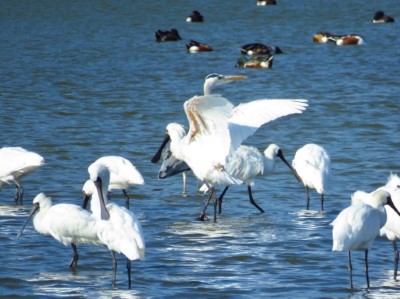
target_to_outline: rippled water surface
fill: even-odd
[[[347,253],[331,252],[331,222],[339,212],[349,204],[351,193],[357,190],[371,191],[385,183],[389,173],[400,171],[399,70],[400,44],[398,36],[399,24],[372,24],[373,12],[381,9],[399,20],[400,7],[397,1],[279,1],[277,6],[257,7],[254,1],[71,1],[0,1],[0,71],[0,146],[21,146],[45,156],[46,165],[24,179],[25,194],[23,207],[13,206],[14,187],[4,187],[0,193],[0,237],[1,243],[0,296],[10,297],[173,298],[255,298],[268,297],[381,298],[398,296],[399,282],[393,280],[392,244],[384,239],[377,239],[369,254],[371,289],[366,291],[362,251],[353,253],[354,291],[348,290]],[[173,121],[187,124],[182,103],[195,94],[201,94],[205,75],[215,73],[247,75],[248,79],[221,87],[219,91],[235,104],[259,98],[306,98],[310,106],[304,114],[280,119],[262,128],[245,142],[262,149],[272,142],[279,144],[290,162],[299,146],[312,142],[322,144],[331,155],[333,175],[324,211],[320,213],[318,195],[311,193],[311,211],[305,211],[305,191],[290,174],[283,163],[277,162],[275,174],[255,181],[254,198],[266,211],[262,215],[249,203],[245,186],[234,186],[226,194],[222,215],[216,223],[195,221],[203,205],[204,195],[196,193],[196,179],[190,175],[188,196],[182,196],[182,182],[179,176],[165,180],[157,180],[158,165],[151,164],[150,159],[160,144],[167,124]],[[82,183],[87,179],[87,166],[101,155],[121,155],[131,160],[143,175],[146,184],[129,190],[133,198],[131,208],[141,220],[147,244],[146,261],[133,263],[133,288],[128,290],[124,259],[120,254],[116,289],[111,288],[112,265],[110,253],[103,247],[80,246],[80,263],[74,272],[67,268],[73,251],[49,237],[38,235],[30,222],[20,240],[16,236],[29,212],[33,196],[43,191],[57,203],[66,202],[80,204]],[[252,42],[262,42],[280,46],[285,53],[275,57],[273,68],[268,70],[235,69],[240,46]],[[319,30],[338,34],[357,33],[365,37],[366,45],[358,47],[338,47],[331,44],[313,44],[310,37]],[[184,40],[178,42],[160,43],[154,42],[154,30],[177,28]],[[185,41],[193,39],[213,45],[215,52],[187,55]],[[196,8],[206,17],[203,24],[186,23],[185,19]],[[122,196],[117,191],[112,197],[123,205]]]

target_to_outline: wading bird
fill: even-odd
[[[158,177],[162,179],[182,173],[183,175],[183,194],[186,194],[186,182],[187,174],[190,170],[190,167],[182,160],[177,159],[172,153],[170,149],[170,141],[167,141],[162,147],[163,149],[156,154],[151,160],[152,163],[156,163],[162,158],[163,162],[160,168]],[[246,79],[246,76],[234,75],[224,75],[213,73],[206,76],[204,83],[203,88],[204,95],[211,95],[212,91],[218,86],[220,86],[230,82]],[[182,139],[186,134],[185,128],[181,125],[175,127],[176,133],[178,139]]]
[[[126,201],[126,208],[129,209],[129,196],[126,190],[130,187],[134,185],[143,185],[144,181],[143,177],[133,164],[128,160],[120,156],[103,156],[93,163],[102,163],[107,166],[110,172],[110,182],[108,188],[108,192],[111,192],[113,190],[122,190],[124,196]]]
[[[112,285],[115,286],[116,278],[117,260],[116,262],[115,252],[124,254],[127,259],[128,285],[131,289],[131,260],[144,260],[145,256],[145,244],[141,226],[139,221],[133,212],[125,208],[113,203],[107,203],[107,192],[110,179],[110,171],[105,163],[95,162],[89,166],[88,170],[90,178],[89,182],[85,183],[84,188],[84,192],[88,195],[82,206],[86,209],[87,201],[91,196],[91,210],[96,220],[96,229],[97,235],[102,244],[106,245],[110,251],[113,259],[113,278]]]
[[[254,181],[257,177],[270,175],[273,171],[275,167],[275,159],[278,157],[285,163],[297,178],[297,174],[285,158],[282,151],[278,145],[274,144],[270,144],[264,151],[263,154],[256,148],[251,146],[241,145],[235,152],[230,160],[228,161],[226,169],[229,174],[240,180],[247,185],[248,192],[250,203],[263,213],[264,211],[254,200],[252,193],[252,186],[254,185]],[[221,211],[222,201],[225,194],[229,187],[228,184],[218,198],[218,212],[220,215]],[[200,217],[204,218],[205,214],[204,212]]]
[[[329,155],[324,148],[316,144],[307,144],[298,149],[292,162],[292,165],[300,178],[306,190],[306,208],[308,211],[310,198],[309,193],[309,189],[315,189],[320,194],[321,210],[324,210],[323,202],[324,204],[324,195],[328,186],[331,169],[330,163],[331,164]]]
[[[243,182],[231,176],[226,170],[226,164],[234,153],[245,139],[253,134],[261,126],[278,118],[288,115],[302,113],[308,105],[306,100],[273,100],[263,99],[241,104],[235,107],[226,99],[218,95],[206,95],[192,97],[184,103],[184,109],[189,122],[189,132],[181,139],[177,133],[177,124],[172,123],[167,126],[168,130],[163,142],[153,159],[158,160],[166,143],[170,140],[170,150],[176,158],[185,161],[192,170],[197,178],[207,185],[211,190],[210,195],[214,200],[214,221],[216,221],[216,207],[215,186],[223,185],[239,184]]]
[[[15,184],[17,190],[15,197],[15,203],[18,205],[22,205],[23,201],[23,196],[24,190],[21,181],[23,177],[32,172],[43,165],[44,165],[44,158],[38,154],[34,152],[28,151],[21,147],[4,147],[0,149],[0,190],[4,184]]]
[[[374,240],[379,234],[380,230],[384,225],[387,219],[386,212],[384,205],[388,205],[400,216],[399,212],[392,201],[389,193],[383,190],[378,190],[371,193],[360,191],[355,192],[352,197],[352,204],[348,207],[340,212],[336,218],[331,224],[333,227],[332,232],[333,244],[332,251],[348,251],[349,268],[350,278],[350,287],[353,289],[351,255],[351,251],[356,250],[365,250],[365,272],[368,289],[370,287],[368,271],[368,252]]]
[[[69,266],[71,268],[76,266],[79,258],[76,245],[83,244],[89,244],[102,245],[97,235],[96,226],[96,220],[92,215],[92,214],[79,206],[65,203],[53,205],[50,197],[47,197],[44,193],[40,193],[33,199],[33,206],[30,214],[17,237],[19,238],[22,234],[25,227],[31,217],[33,216],[33,223],[35,230],[41,234],[51,236],[59,242],[66,246],[71,245],[74,253]]]
[[[396,280],[398,271],[399,253],[397,245],[396,240],[400,239],[400,222],[396,213],[389,207],[385,206],[387,216],[387,220],[384,226],[381,228],[380,233],[381,236],[386,236],[386,238],[392,242],[394,250],[394,280]],[[400,210],[400,177],[396,174],[392,173],[389,177],[385,186],[379,188],[379,190],[383,190],[388,192],[391,196],[393,204],[395,205],[398,210]]]

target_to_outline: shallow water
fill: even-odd
[[[397,153],[400,147],[399,94],[398,74],[400,50],[398,36],[398,24],[372,24],[373,13],[380,8],[395,18],[400,15],[400,8],[395,1],[376,2],[354,1],[281,1],[274,7],[257,7],[254,2],[224,1],[180,1],[162,3],[125,1],[105,2],[1,1],[0,6],[1,41],[0,138],[3,146],[21,146],[45,156],[46,165],[24,179],[25,201],[22,207],[13,206],[14,187],[4,187],[0,193],[0,239],[2,243],[0,278],[0,294],[5,297],[178,298],[238,298],[277,297],[380,298],[397,296],[399,283],[393,280],[392,244],[384,239],[377,239],[369,254],[371,289],[366,290],[362,252],[353,253],[354,291],[348,290],[347,253],[331,252],[331,222],[339,212],[349,204],[351,193],[357,190],[371,191],[384,184],[391,171],[399,172],[400,164]],[[245,74],[249,79],[220,87],[219,92],[236,104],[258,98],[306,98],[310,105],[305,114],[282,118],[262,128],[245,142],[262,149],[272,142],[279,144],[290,162],[299,146],[311,142],[323,145],[331,155],[333,176],[323,212],[319,212],[318,194],[311,193],[311,211],[305,211],[305,191],[279,161],[274,176],[258,179],[254,188],[255,201],[266,210],[262,215],[249,203],[245,186],[232,186],[225,198],[222,215],[216,223],[195,221],[203,205],[204,195],[196,193],[196,180],[190,175],[188,196],[183,197],[181,176],[164,180],[157,180],[158,165],[151,164],[150,159],[160,144],[167,124],[172,121],[186,124],[182,103],[192,96],[201,93],[204,77],[213,72],[228,74]],[[121,155],[131,160],[145,178],[145,185],[131,189],[131,208],[140,218],[146,238],[146,262],[133,262],[133,288],[128,291],[124,257],[120,256],[116,289],[111,288],[112,263],[106,248],[81,245],[79,265],[75,272],[68,269],[72,251],[51,238],[37,234],[30,223],[20,239],[15,238],[29,212],[32,198],[41,191],[51,196],[55,203],[66,202],[80,204],[82,183],[87,179],[87,166],[101,155]],[[235,69],[240,46],[251,42],[262,42],[280,46],[286,54],[275,56],[273,68],[269,70]],[[359,47],[339,47],[329,44],[313,44],[310,39],[317,31],[329,31],[336,34],[357,33],[365,37],[366,45]],[[177,28],[184,40],[178,42],[158,43],[154,42],[154,30]],[[215,52],[187,55],[184,42],[190,38],[213,45]],[[184,18],[197,8],[205,17],[204,24],[188,24]],[[115,200],[123,205],[122,194],[113,193]]]

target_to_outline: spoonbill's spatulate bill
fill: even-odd
[[[4,184],[13,184],[16,186],[17,190],[15,197],[15,203],[18,205],[22,205],[23,201],[23,196],[24,190],[21,181],[23,177],[32,172],[43,165],[44,165],[44,158],[38,154],[34,152],[28,151],[21,147],[4,147],[0,149],[0,190]]]
[[[116,272],[117,264],[115,256],[115,252],[124,254],[127,259],[128,284],[131,289],[131,260],[144,260],[145,254],[145,244],[141,226],[139,221],[133,212],[125,208],[113,203],[107,203],[107,190],[109,189],[110,173],[108,166],[100,161],[90,165],[88,169],[90,181],[85,184],[84,191],[86,194],[91,195],[91,210],[96,220],[96,227],[97,235],[101,243],[107,246],[111,252],[113,259],[113,264],[114,268],[113,275],[113,286],[115,286],[116,278]]]
[[[340,212],[336,218],[331,224],[333,227],[332,232],[333,244],[332,251],[348,251],[349,259],[350,287],[353,288],[351,255],[351,251],[356,250],[365,250],[365,272],[368,289],[370,287],[368,269],[368,252],[375,238],[379,236],[380,230],[384,225],[387,219],[385,205],[389,205],[397,214],[400,222],[400,213],[394,205],[389,193],[383,190],[378,190],[371,193],[360,191],[355,192],[352,197],[352,204],[348,207]]]

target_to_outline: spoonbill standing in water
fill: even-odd
[[[106,164],[99,162],[95,162],[89,166],[88,170],[91,184],[87,182],[84,187],[84,191],[91,195],[91,210],[96,220],[96,229],[98,237],[102,244],[106,245],[110,251],[113,259],[113,279],[112,284],[115,288],[117,263],[115,255],[115,252],[124,254],[127,258],[128,284],[131,289],[131,260],[144,260],[145,256],[145,244],[141,226],[139,221],[133,212],[125,208],[113,203],[107,204],[107,191],[109,187],[110,177],[110,170]],[[87,201],[84,201],[84,209],[86,206]]]
[[[384,226],[381,228],[380,233],[381,236],[386,236],[386,238],[392,242],[394,250],[394,280],[396,280],[397,276],[399,257],[399,253],[397,245],[396,240],[400,239],[400,229],[399,220],[396,214],[392,209],[385,206],[386,211],[387,215],[387,220]],[[393,203],[399,211],[400,209],[400,177],[396,174],[392,173],[389,177],[387,182],[385,186],[379,188],[380,190],[384,190],[390,193]]]
[[[192,170],[197,178],[207,185],[211,190],[210,195],[214,200],[214,221],[216,221],[216,210],[215,185],[225,185],[238,184],[243,183],[229,174],[226,170],[226,164],[229,159],[245,139],[253,134],[262,125],[283,116],[303,112],[308,105],[306,100],[273,100],[263,99],[241,104],[236,107],[226,99],[217,95],[206,95],[192,97],[184,103],[184,109],[189,122],[189,133],[181,139],[176,132],[178,124],[168,124],[168,133],[154,158],[159,157],[166,143],[171,140],[170,147],[171,151],[176,158],[185,161]]]
[[[50,197],[47,197],[44,193],[40,193],[33,199],[33,206],[30,214],[17,237],[19,238],[22,234],[25,227],[31,217],[33,216],[33,223],[35,230],[41,234],[51,236],[58,241],[66,246],[71,245],[74,252],[73,258],[69,266],[71,268],[76,266],[79,258],[76,245],[81,244],[90,244],[101,245],[95,228],[96,220],[92,215],[92,214],[79,206],[65,203],[53,205]]]
[[[43,165],[44,165],[44,158],[38,154],[34,152],[28,151],[21,147],[4,147],[0,149],[0,190],[4,184],[15,184],[17,191],[15,197],[15,203],[18,205],[22,205],[23,201],[23,196],[24,190],[21,183],[22,178],[26,175],[32,172]]]
[[[378,190],[371,193],[360,191],[355,192],[352,197],[352,204],[348,207],[340,212],[336,218],[331,224],[333,227],[332,231],[333,243],[332,251],[348,251],[350,282],[351,290],[353,287],[352,275],[351,250],[365,250],[365,271],[368,289],[370,287],[368,271],[368,252],[375,238],[379,236],[380,230],[384,225],[387,219],[385,205],[388,205],[400,216],[399,212],[393,203],[389,193],[383,190]]]
[[[129,209],[129,196],[126,190],[130,187],[134,185],[144,185],[144,180],[141,174],[131,162],[125,158],[120,156],[103,156],[94,162],[101,163],[107,166],[110,172],[110,182],[108,188],[108,193],[115,189],[122,190],[124,197],[125,195],[126,205],[127,209]]]
[[[315,189],[320,194],[321,210],[324,210],[323,202],[324,204],[324,195],[328,186],[331,170],[331,163],[329,155],[324,148],[316,144],[307,144],[298,149],[292,162],[293,167],[297,173],[305,187],[306,191],[306,208],[309,209],[309,204],[310,198],[309,193],[309,189]]]

